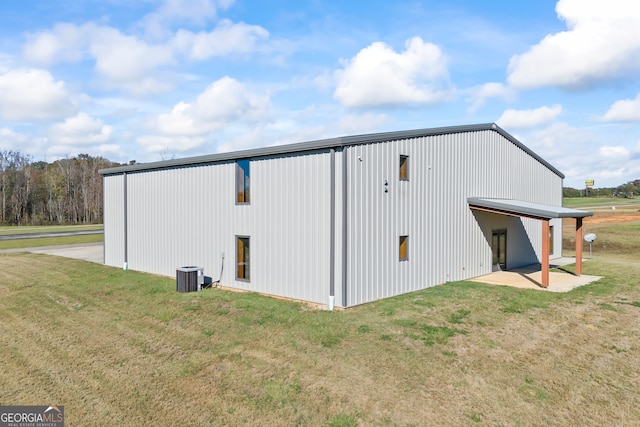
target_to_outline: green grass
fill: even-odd
[[[640,236],[640,215],[636,214],[633,218],[637,220],[616,223],[612,224],[608,223],[591,222],[587,219],[584,226],[584,233],[595,233],[597,238],[592,245],[592,252],[595,257],[608,256],[614,256],[619,259],[629,260],[636,259],[640,251],[640,239],[633,236]],[[573,226],[564,226],[563,245],[567,248],[573,248],[575,244],[575,234]],[[585,242],[583,248],[585,257],[589,257],[589,245]],[[573,249],[568,252],[573,255]],[[615,218],[614,214],[611,218]]]
[[[632,204],[640,204],[640,197],[627,198],[611,197],[578,197],[574,198],[566,197],[563,200],[563,206],[573,208],[580,208],[589,206],[598,207],[603,207],[618,206]]]
[[[0,226],[0,235],[23,234],[35,233],[50,232],[79,231],[100,230],[104,229],[102,224],[91,224],[89,225],[80,225],[58,226]]]
[[[0,250],[13,249],[19,249],[35,247],[52,246],[101,242],[104,240],[103,234],[92,234],[90,235],[67,236],[59,237],[31,238],[26,239],[6,240],[0,241]],[[53,226],[6,226],[0,227],[0,235],[27,234],[53,232],[80,231],[103,230],[103,224],[93,224],[91,225]]]
[[[58,237],[36,238],[0,241],[0,250],[11,249],[17,249],[37,247],[63,245],[102,242],[104,238],[103,234],[92,234],[90,235],[85,235]]]
[[[632,255],[640,230],[626,222],[601,228],[616,236],[619,245],[606,254],[600,253],[584,265],[585,273],[607,277],[565,294],[461,282],[455,282],[342,311],[327,312],[298,303],[249,293],[210,289],[195,293],[176,293],[174,279],[118,269],[71,259],[24,253],[0,254],[0,402],[5,405],[56,403],[64,406],[68,425],[272,425],[276,426],[439,425],[632,425],[640,418],[640,346],[640,282],[640,261]]]

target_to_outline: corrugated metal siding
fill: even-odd
[[[111,266],[122,267],[124,262],[124,175],[110,175],[104,177],[103,193],[104,249],[104,263]]]
[[[130,173],[127,180],[128,186],[128,250],[129,265],[131,269],[173,276],[177,267],[195,265],[205,267],[205,274],[212,275],[214,264],[219,272],[220,264],[220,252],[214,251],[224,236],[210,224],[220,221],[225,222],[230,215],[215,202],[225,197],[234,199],[233,164],[220,164],[215,167],[209,166],[188,167],[151,172]]]
[[[329,296],[330,182],[329,151],[320,153],[300,154],[252,160],[250,168],[251,198],[249,205],[235,205],[235,163],[231,162],[128,174],[128,188],[129,268],[165,275],[173,276],[177,267],[191,265],[204,266],[205,274],[217,281],[222,267],[222,253],[225,255],[221,285],[236,288],[326,304]],[[250,282],[236,280],[236,255],[235,236],[250,236]]]
[[[552,219],[549,224],[554,227],[553,234],[554,232],[553,243],[553,248],[551,248],[551,254],[550,259],[558,258],[562,256],[562,219]],[[561,202],[556,205],[560,205],[563,203]]]
[[[235,162],[224,162],[127,173],[128,233],[128,261],[131,269],[173,276],[177,267],[191,265],[204,266],[205,274],[217,280],[224,264],[221,285],[326,304],[329,296],[331,216],[335,214],[335,293],[337,306],[350,306],[443,283],[477,276],[491,272],[491,229],[508,228],[508,262],[510,267],[536,262],[541,240],[540,221],[473,212],[467,205],[467,197],[502,197],[560,206],[562,198],[561,178],[496,131],[481,131],[429,136],[345,147],[335,153],[335,213],[330,210],[330,150],[251,159],[251,204],[235,205]],[[105,175],[105,264],[121,266],[124,259],[124,181],[122,175]],[[251,282],[236,281],[236,252],[235,239],[236,235],[251,236]],[[399,181],[399,155],[409,155],[409,181]],[[409,260],[399,261],[399,239],[401,235],[409,235]],[[346,299],[342,299],[343,281],[343,225],[346,229]],[[561,246],[561,228],[556,220],[556,247]],[[343,195],[347,201],[347,223],[343,224]],[[343,194],[343,178],[347,180],[347,195]],[[343,177],[343,162],[347,162],[347,176]],[[389,191],[384,193],[386,179]]]
[[[498,133],[483,131],[433,136],[357,146],[348,149],[349,182],[348,195],[349,210],[348,293],[347,302],[349,306],[431,286],[448,281],[461,280],[491,272],[491,250],[487,235],[487,224],[480,224],[466,203],[470,196],[508,198],[555,205],[561,204],[561,178]],[[499,218],[510,231],[507,245],[509,266],[530,264],[536,262],[541,239],[541,226],[538,220]],[[409,261],[398,261],[399,235],[409,235]],[[400,154],[409,156],[409,182],[398,181]],[[524,235],[530,235],[532,245],[515,243]],[[389,193],[384,193],[384,180],[389,181]]]
[[[247,288],[262,292],[326,304],[329,296],[330,226],[330,157],[328,151],[323,153],[277,157],[252,161],[252,218],[248,221],[253,227],[251,231],[253,264],[255,281]]]

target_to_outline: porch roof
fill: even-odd
[[[492,198],[470,197],[467,200],[470,208],[480,210],[515,216],[519,216],[547,220],[555,218],[582,218],[592,216],[593,212],[556,206],[511,199]]]

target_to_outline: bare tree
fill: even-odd
[[[0,224],[91,223],[102,221],[102,200],[103,196],[102,179],[98,172],[100,169],[118,165],[101,157],[93,157],[88,154],[81,154],[75,157],[58,160],[50,164],[45,162],[33,162],[30,156],[24,155],[17,151],[0,151]]]

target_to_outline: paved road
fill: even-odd
[[[34,233],[14,234],[0,235],[0,241],[7,240],[12,240],[27,239],[38,238],[59,237],[63,237],[81,235],[85,235],[102,234],[104,230],[80,230],[76,231],[52,232]]]

